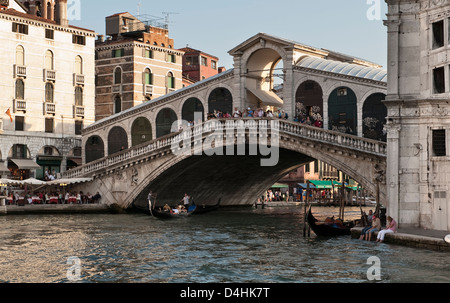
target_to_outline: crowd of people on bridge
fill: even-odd
[[[276,118],[288,121],[289,117],[288,113],[284,112],[283,110],[279,110],[274,112],[270,109],[265,111],[261,108],[255,109],[249,107],[241,111],[236,107],[232,113],[215,110],[207,115],[207,120],[218,119],[227,119],[231,118],[235,119],[242,118]],[[321,117],[316,115],[302,115],[293,117],[293,122],[295,122],[306,125],[321,128],[323,128],[323,122]],[[193,121],[189,122],[189,127],[194,125]]]

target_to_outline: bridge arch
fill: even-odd
[[[133,147],[150,141],[153,140],[153,134],[151,122],[145,117],[139,117],[134,120],[132,125],[131,128],[131,143]]]
[[[224,87],[217,87],[211,92],[210,93],[208,99],[208,113],[213,113],[215,110],[220,111],[224,113],[228,113],[227,112],[231,115],[233,111],[233,96],[230,90]]]
[[[103,158],[105,157],[105,151],[104,140],[99,136],[95,135],[88,138],[85,145],[85,163],[90,163]]]
[[[202,114],[202,121],[200,122],[204,122],[205,118],[205,108],[202,101],[199,98],[195,97],[190,97],[181,104],[183,104],[182,111],[182,120],[187,121],[194,121],[197,123],[199,121],[196,121],[194,116],[196,112],[201,112]]]
[[[158,113],[156,117],[156,137],[159,138],[168,135],[173,132],[178,130],[173,130],[172,127],[174,122],[178,121],[178,118],[176,112],[171,108],[168,107],[161,109]]]
[[[370,139],[382,141],[387,142],[387,136],[384,131],[384,127],[386,124],[386,119],[388,115],[387,108],[382,101],[384,101],[387,96],[383,93],[374,93],[367,97],[364,102],[362,111],[363,131],[363,136]]]
[[[108,138],[108,155],[112,155],[126,149],[128,149],[128,137],[127,132],[123,128],[119,126],[115,126],[109,131]]]
[[[356,135],[358,130],[358,117],[357,112],[358,104],[358,100],[354,90],[347,86],[340,86],[332,91],[329,96],[328,103],[328,119],[329,129],[349,134]]]
[[[320,118],[322,123],[324,116],[324,107],[323,90],[321,85],[317,81],[311,80],[306,80],[300,84],[296,92],[296,116],[300,117],[313,116],[318,119]]]
[[[315,143],[287,134],[280,137],[280,160],[277,166],[271,167],[260,167],[260,156],[235,156],[231,157],[225,156],[175,156],[166,154],[158,163],[153,165],[154,169],[146,169],[153,172],[149,175],[145,175],[141,183],[136,187],[127,203],[128,207],[133,201],[145,208],[146,202],[146,195],[150,189],[158,194],[158,205],[175,201],[186,192],[192,194],[198,204],[215,204],[221,197],[223,205],[241,205],[252,204],[256,198],[277,181],[291,171],[308,163],[315,159],[329,164],[358,181],[363,187],[375,194],[376,190],[372,173],[376,163],[382,162],[377,156],[360,157],[346,151],[331,148],[320,143]],[[213,167],[220,167],[220,169],[210,169]]]

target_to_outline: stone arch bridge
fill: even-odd
[[[234,58],[234,68],[220,74],[156,99],[146,102],[97,122],[82,131],[83,166],[65,173],[66,177],[93,177],[95,181],[82,187],[83,192],[100,191],[109,203],[117,203],[126,209],[135,201],[143,201],[149,189],[159,192],[159,203],[168,202],[173,203],[187,192],[194,196],[198,203],[216,203],[221,197],[223,204],[234,205],[249,204],[283,175],[315,159],[325,162],[347,174],[374,193],[377,186],[377,177],[381,182],[381,199],[386,202],[383,174],[386,168],[386,149],[384,127],[387,110],[382,102],[386,95],[386,71],[376,64],[364,60],[328,50],[315,48],[260,32],[229,51]],[[261,166],[260,157],[250,155],[214,156],[181,156],[173,153],[171,145],[179,139],[177,121],[193,121],[204,129],[208,129],[207,114],[216,111],[232,114],[235,108],[243,111],[247,108],[286,112],[290,121],[279,120],[279,160],[275,166]],[[236,146],[245,145],[249,151],[253,145],[252,136],[264,138],[265,132],[248,127],[244,132],[236,130],[235,138],[248,138]],[[323,128],[313,128],[293,122],[294,117],[311,119],[319,122]],[[207,131],[200,134],[204,143],[211,134]],[[229,128],[232,120],[219,120]],[[197,134],[192,140],[203,146]],[[226,145],[231,149],[236,143],[226,141]]]
[[[166,203],[172,204],[180,200],[188,192],[198,204],[215,204],[220,198],[223,205],[244,205],[253,204],[256,198],[287,173],[315,159],[329,163],[359,181],[363,187],[374,193],[380,184],[380,198],[382,203],[386,201],[383,173],[386,168],[386,143],[281,120],[253,119],[222,119],[209,121],[198,125],[188,131],[184,130],[129,149],[108,157],[98,160],[66,173],[65,177],[73,178],[82,177],[92,177],[93,181],[77,189],[90,192],[99,191],[107,202],[127,208],[135,204],[144,207],[147,203],[146,196],[150,190],[158,194],[158,205]],[[264,160],[276,160],[265,165]]]

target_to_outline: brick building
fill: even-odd
[[[199,81],[201,81],[218,74],[225,69],[218,67],[219,58],[215,56],[206,53],[186,46],[185,48],[179,49],[184,52],[183,61],[183,87],[188,86]]]
[[[174,40],[169,38],[169,32],[166,25],[144,17],[137,18],[130,14],[125,12],[106,17],[106,39],[100,35],[96,43],[96,74],[97,78],[96,105],[96,120],[100,120],[161,96],[182,88],[182,51],[174,49]]]

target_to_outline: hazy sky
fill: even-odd
[[[170,15],[170,37],[175,40],[175,48],[181,48],[187,45],[219,57],[220,61],[219,65],[231,69],[233,61],[228,51],[257,33],[262,32],[308,45],[340,52],[374,62],[386,67],[387,53],[387,30],[383,23],[387,9],[384,0],[259,0],[228,0],[224,1],[206,0],[185,1],[177,0],[168,1],[130,0],[80,0],[80,21],[71,21],[72,25],[93,29],[99,34],[105,34],[105,17],[120,12],[128,12],[134,15],[138,14],[138,4],[141,3],[140,13],[165,18],[164,12],[176,13]],[[368,13],[369,12],[380,20],[369,20]],[[376,14],[378,6],[382,9]],[[69,0],[69,10],[71,5]]]

